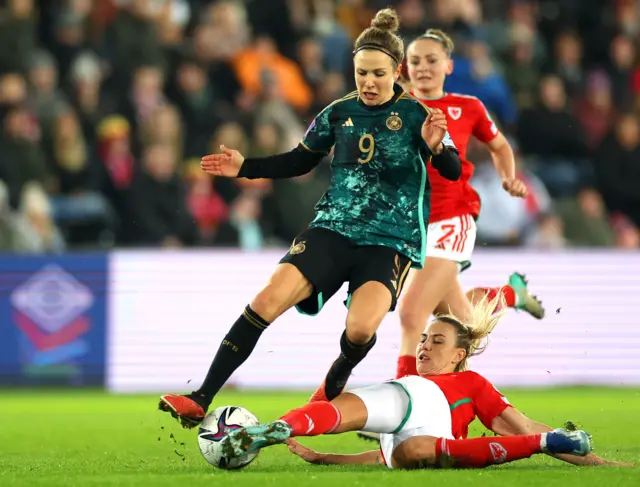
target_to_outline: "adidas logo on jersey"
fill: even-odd
[[[349,127],[353,127],[354,125],[350,116],[347,121],[342,124],[342,126]]]

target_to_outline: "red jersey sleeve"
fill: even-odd
[[[496,125],[492,119],[483,103],[479,100],[475,100],[476,104],[475,110],[477,114],[476,120],[473,129],[472,133],[477,139],[486,144],[492,141],[500,133]]]
[[[472,401],[475,412],[478,418],[486,428],[491,429],[492,424],[494,419],[502,413],[506,408],[511,406],[507,398],[498,391],[493,384],[479,374],[475,374],[475,382],[473,390]]]

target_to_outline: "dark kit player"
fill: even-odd
[[[292,152],[264,158],[246,159],[237,151],[221,146],[222,153],[203,157],[202,168],[214,176],[256,178],[288,178],[308,173],[334,148],[331,185],[316,207],[316,217],[305,232],[298,236],[264,288],[247,307],[223,340],[201,388],[188,395],[167,394],[161,397],[160,408],[178,418],[185,427],[192,427],[201,422],[213,398],[235,370],[249,357],[263,331],[276,319],[294,305],[303,313],[315,315],[345,282],[349,283],[346,329],[340,340],[341,353],[328,372],[324,386],[332,397],[341,392],[351,372],[375,344],[377,330],[385,315],[395,307],[409,269],[422,267],[425,259],[426,231],[430,205],[429,185],[426,164],[430,161],[444,177],[455,180],[461,173],[460,161],[446,130],[446,118],[442,112],[430,110],[414,97],[406,93],[395,83],[400,73],[404,50],[403,41],[394,33],[399,25],[395,11],[387,9],[378,12],[372,24],[355,42],[354,59],[356,91],[332,103],[315,118],[300,144]]]

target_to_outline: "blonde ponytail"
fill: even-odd
[[[505,305],[504,298],[500,292],[497,297],[491,300],[485,295],[478,303],[474,305],[470,314],[467,319],[463,320],[451,314],[438,315],[435,319],[451,324],[456,328],[457,342],[457,347],[462,348],[466,351],[465,358],[456,366],[456,371],[463,371],[468,369],[468,358],[479,355],[485,351],[488,344],[488,338],[490,334],[497,325],[504,314]],[[497,313],[496,309],[501,309]]]

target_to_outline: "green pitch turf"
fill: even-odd
[[[310,465],[289,453],[285,447],[277,446],[264,450],[255,462],[242,471],[228,472],[215,470],[206,463],[199,453],[194,430],[183,430],[167,415],[157,411],[157,396],[113,396],[95,392],[0,392],[0,486],[90,487],[95,486],[230,486],[237,487],[306,485],[326,487],[425,485],[442,486],[563,486],[640,486],[640,470],[636,468],[576,468],[543,456],[502,466],[482,470],[448,471],[392,471],[381,467],[331,467]],[[570,420],[592,433],[597,455],[622,461],[640,462],[640,389],[567,388],[554,390],[505,391],[513,404],[533,418],[557,427]],[[218,397],[214,405],[232,404],[247,407],[263,421],[273,421],[284,412],[305,402],[308,396],[296,393],[261,393],[225,392]],[[303,439],[304,444],[322,451],[352,453],[372,449],[372,444],[359,439],[353,434]],[[479,436],[484,430],[477,424],[472,433]]]

